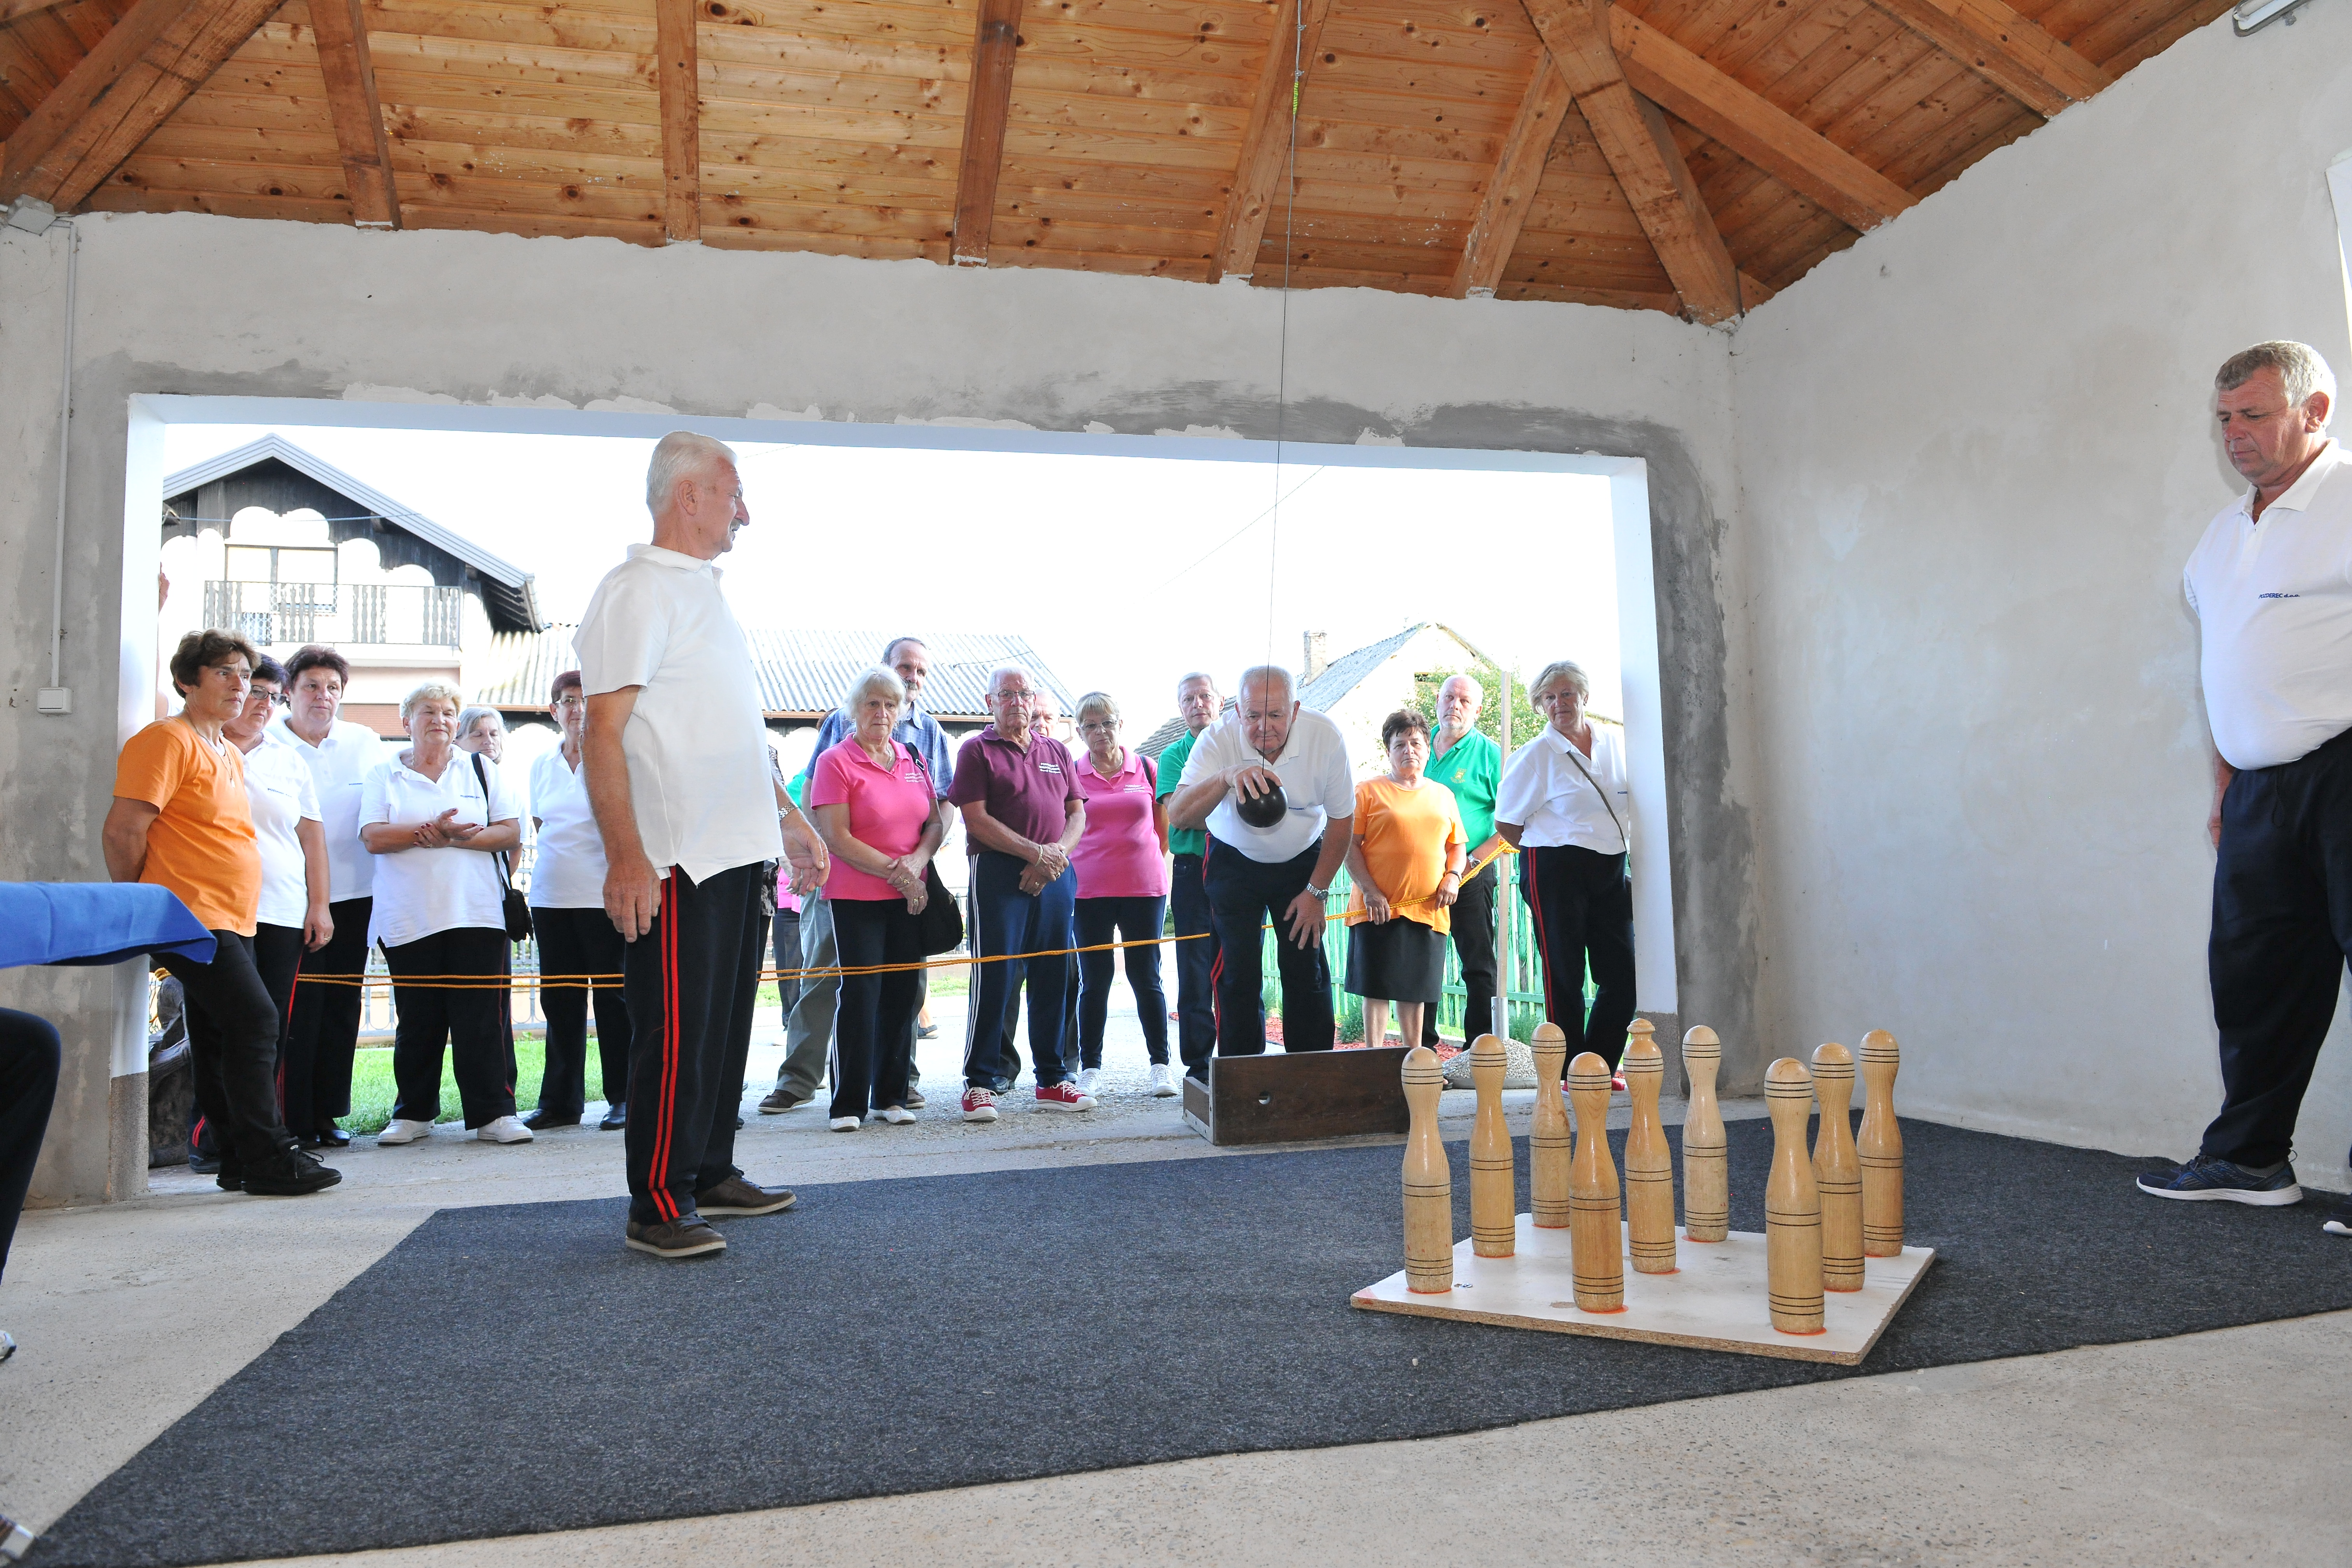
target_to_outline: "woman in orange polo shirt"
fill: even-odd
[[[161,963],[183,984],[197,1102],[204,1114],[224,1135],[219,1186],[260,1194],[296,1195],[335,1184],[341,1177],[302,1149],[282,1123],[275,1080],[280,1016],[256,967],[253,944],[264,872],[246,789],[242,754],[224,735],[224,726],[240,714],[259,657],[248,641],[232,633],[208,629],[185,635],[170,660],[170,674],[184,702],[181,713],[146,726],[125,745],[119,760],[114,798],[102,829],[103,855],[112,881],[157,883],[173,892],[216,940],[213,961],[200,964],[176,953],[161,955]]]
[[[1400,710],[1384,720],[1381,738],[1391,766],[1387,776],[1359,783],[1347,864],[1354,888],[1348,917],[1351,925],[1344,989],[1362,998],[1368,1046],[1384,1045],[1389,1003],[1395,1002],[1405,1045],[1420,1042],[1424,1011],[1441,998],[1446,939],[1464,865],[1465,836],[1457,805],[1449,788],[1423,776],[1429,752],[1429,722],[1416,710]]]

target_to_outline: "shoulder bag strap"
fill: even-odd
[[[486,829],[491,819],[491,808],[489,801],[486,768],[482,756],[479,752],[469,753],[483,795]],[[511,890],[511,881],[505,851],[493,851],[494,860],[499,868],[503,889]]]
[[[1630,838],[1608,799],[1606,791],[1600,784],[1572,742],[1566,745],[1566,752],[1601,799],[1620,836],[1626,851],[1630,852]],[[1594,731],[1597,743],[1598,733],[1597,728]]]

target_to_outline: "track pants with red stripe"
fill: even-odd
[[[624,993],[632,1026],[625,1152],[632,1218],[651,1225],[696,1213],[695,1195],[737,1173],[732,1153],[767,930],[761,897],[765,867],[757,863],[720,871],[698,883],[677,868],[662,878],[659,911],[647,933],[628,944],[623,962]]]
[[[1534,926],[1542,963],[1547,1018],[1565,1031],[1570,1057],[1590,1050],[1604,1058],[1613,1070],[1622,1057],[1636,1005],[1633,910],[1625,853],[1603,854],[1576,846],[1528,847],[1523,852],[1518,885]],[[1597,990],[1588,1018],[1584,1004],[1583,984],[1588,966]]]

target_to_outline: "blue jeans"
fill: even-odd
[[[1148,944],[1080,954],[1078,961],[1081,982],[1078,1013],[1081,1066],[1092,1069],[1101,1066],[1109,996],[1116,964],[1123,964],[1138,1009],[1150,1062],[1168,1064],[1167,1004],[1160,979],[1160,948],[1166,902],[1161,897],[1091,897],[1076,900],[1076,946],[1086,949],[1120,940]]]
[[[1026,863],[1001,851],[982,851],[973,863],[970,949],[975,960],[1010,953],[1053,952],[1057,956],[1033,958],[1017,966],[1003,962],[979,963],[977,986],[970,1006],[964,1070],[969,1087],[992,1087],[1003,1058],[1002,1022],[1015,984],[1025,984],[1031,1052],[1037,1086],[1044,1089],[1068,1077],[1064,1037],[1066,1003],[1073,967],[1067,956],[1059,955],[1069,944],[1075,902],[1076,873],[1070,869],[1033,895],[1020,892],[1018,885]]]

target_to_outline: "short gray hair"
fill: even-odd
[[[696,432],[683,430],[669,432],[657,442],[647,469],[646,501],[649,512],[658,517],[673,499],[678,482],[720,461],[733,465],[737,459],[733,449],[719,440]]]
[[[1020,674],[1030,686],[1032,696],[1035,695],[1037,690],[1032,672],[1024,666],[1018,664],[1007,664],[992,668],[989,673],[987,689],[989,695],[994,695],[998,690],[1001,678],[1009,674]]]
[[[897,711],[905,712],[908,703],[904,681],[894,670],[885,666],[877,665],[868,668],[853,681],[843,699],[841,710],[845,716],[854,720],[865,700],[878,688],[890,692]]]
[[[1284,667],[1268,664],[1245,668],[1242,673],[1236,693],[1244,691],[1254,681],[1267,685],[1278,684],[1286,695],[1297,700],[1297,684],[1290,670]]]
[[[1096,690],[1087,693],[1078,699],[1073,715],[1073,719],[1082,722],[1089,712],[1099,712],[1114,722],[1119,721],[1123,716],[1117,702],[1107,691]]]
[[[457,689],[444,682],[428,680],[417,686],[404,698],[400,705],[399,715],[404,724],[408,721],[418,705],[428,700],[446,701],[454,708],[463,707],[463,697]]]
[[[457,732],[461,737],[468,733],[478,720],[486,716],[499,720],[501,731],[506,729],[502,713],[496,708],[480,705],[466,707],[459,714],[457,725]]]
[[[2336,392],[2336,377],[2323,356],[2309,345],[2294,341],[2276,340],[2258,343],[2228,358],[2216,374],[2215,385],[2219,391],[2234,390],[2263,368],[2278,372],[2289,405],[2302,407],[2315,393],[2326,395],[2332,416]]]
[[[1589,702],[1591,691],[1589,679],[1580,666],[1570,660],[1557,660],[1545,665],[1527,689],[1530,702],[1555,683],[1564,682],[1576,689],[1580,704]]]
[[[1176,690],[1181,695],[1184,687],[1196,680],[1204,682],[1212,693],[1221,695],[1214,678],[1205,671],[1196,670],[1186,673],[1181,677],[1177,684]]]

